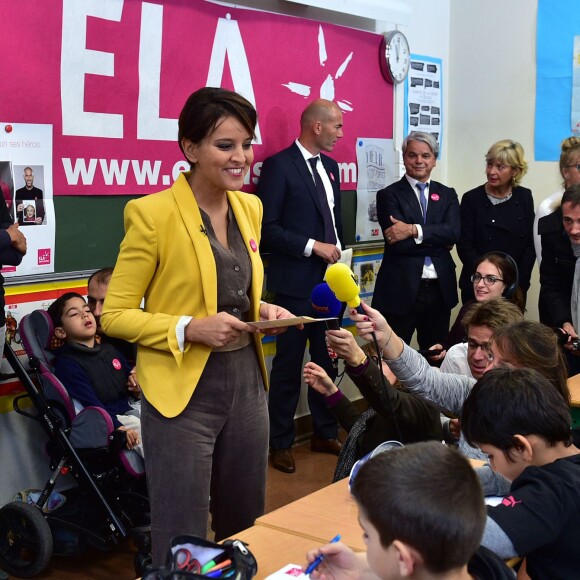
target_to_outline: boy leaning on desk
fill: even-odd
[[[311,575],[312,579],[405,578],[451,580],[515,578],[500,558],[524,556],[529,578],[555,580],[579,577],[580,555],[577,545],[580,528],[580,450],[571,443],[570,412],[560,394],[536,370],[503,368],[490,371],[474,387],[465,404],[462,416],[462,428],[467,439],[489,454],[492,468],[512,480],[510,494],[497,506],[485,508],[479,482],[468,462],[456,452],[436,442],[419,443],[377,455],[362,466],[350,488],[359,508],[359,518],[367,546],[367,553],[356,553],[341,543],[328,544],[307,554],[309,563],[324,554],[324,559]]]

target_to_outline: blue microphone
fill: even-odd
[[[317,317],[322,318],[331,318],[340,316],[342,309],[342,304],[337,298],[326,282],[317,285],[313,290],[311,296],[311,303],[312,307],[315,312]],[[334,368],[338,368],[338,355],[327,345],[328,353]],[[338,318],[333,320],[326,320],[326,328],[329,330],[341,328]]]
[[[342,308],[342,303],[337,298],[326,282],[324,282],[317,285],[313,290],[311,296],[311,303],[317,317],[324,318],[337,317],[340,315]]]

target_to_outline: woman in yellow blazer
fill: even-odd
[[[181,174],[170,189],[128,203],[125,212],[125,236],[106,297],[101,322],[106,334],[138,343],[137,375],[143,392],[142,429],[152,513],[153,565],[163,565],[171,536],[185,533],[206,536],[208,509],[212,512],[212,526],[219,540],[252,525],[256,517],[263,514],[268,445],[268,422],[265,389],[267,378],[260,338],[248,321],[291,317],[285,309],[260,302],[263,280],[263,267],[259,252],[262,206],[258,197],[238,191],[253,159],[252,142],[257,117],[253,106],[238,94],[218,88],[202,88],[190,96],[179,118],[179,143],[192,171]]]

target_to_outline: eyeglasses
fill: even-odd
[[[493,362],[494,358],[490,348],[489,344],[481,344],[474,341],[468,341],[467,345],[469,351],[475,351],[479,348],[485,353],[486,359],[487,357],[488,362]]]
[[[493,275],[487,275],[483,276],[477,272],[471,276],[472,283],[479,283],[483,279],[484,284],[488,286],[492,286],[498,281],[503,282],[504,280],[497,277]]]

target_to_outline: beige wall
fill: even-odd
[[[447,170],[448,183],[456,188],[459,195],[485,181],[484,156],[489,146],[500,139],[509,138],[519,141],[524,148],[530,169],[521,184],[532,189],[536,205],[559,188],[561,182],[557,162],[535,162],[533,149],[535,109],[536,56],[535,48],[537,0],[487,0],[483,2],[475,0],[451,0],[450,25],[450,75],[449,98],[446,109],[448,121],[447,144],[449,155]],[[537,305],[539,285],[537,266],[532,275],[532,286],[529,293],[527,319],[537,319]]]

